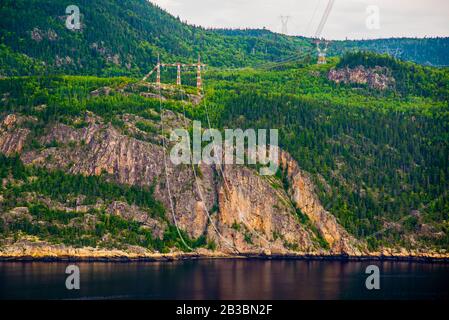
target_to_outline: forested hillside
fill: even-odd
[[[334,41],[330,49],[330,54],[339,55],[347,51],[360,50],[370,51],[383,54],[388,54],[402,60],[411,61],[420,64],[438,66],[449,66],[449,59],[447,53],[449,50],[449,39],[441,37],[442,38],[426,38],[422,39],[414,38],[398,38],[371,40]]]
[[[72,1],[36,0],[5,0],[0,5],[0,35],[2,42],[14,52],[22,53],[46,63],[50,70],[67,73],[107,75],[128,74],[139,75],[149,71],[156,61],[158,53],[166,60],[181,59],[194,62],[200,52],[205,62],[214,66],[228,66],[239,67],[262,61],[267,61],[291,54],[309,43],[303,39],[283,36],[263,31],[255,35],[227,36],[218,32],[208,31],[201,28],[187,25],[145,0],[112,1],[108,0],[89,1],[85,0],[77,2],[81,12],[81,30],[70,31],[65,26],[65,9]],[[11,64],[12,69],[21,68]],[[3,47],[3,56],[7,53]]]
[[[200,27],[188,25],[145,0],[99,0],[95,1],[81,0],[77,2],[81,13],[81,30],[70,30],[65,27],[66,17],[65,9],[74,1],[64,0],[5,0],[0,3],[0,75],[29,75],[37,73],[78,74],[104,76],[115,76],[119,75],[140,76],[151,70],[157,59],[158,53],[166,61],[194,62],[200,52],[207,65],[218,67],[235,67],[258,66],[268,62],[282,60],[306,51],[315,55],[312,39],[280,35],[266,30],[206,30]],[[392,54],[398,53],[398,57],[424,64],[449,65],[447,54],[449,40],[445,38],[439,39],[406,39],[363,41],[335,41],[331,47],[331,54],[340,54],[346,50],[363,49]]]
[[[200,119],[207,123],[207,111],[214,127],[265,128],[279,128],[281,147],[292,154],[303,169],[312,174],[321,201],[349,232],[358,238],[368,240],[372,248],[394,243],[409,247],[412,241],[447,249],[448,244],[449,136],[448,84],[449,74],[446,70],[423,67],[372,54],[351,54],[324,66],[294,64],[285,66],[283,70],[265,71],[246,70],[236,71],[211,71],[205,74],[206,96],[200,105],[184,105],[174,98],[163,103],[164,108],[186,113],[192,119]],[[129,113],[152,118],[148,109],[159,110],[159,100],[117,92],[107,95],[93,96],[88,93],[102,87],[120,88],[137,80],[125,78],[102,79],[81,77],[34,77],[1,80],[4,113],[17,112],[38,117],[39,122],[31,127],[39,135],[39,126],[55,120],[74,126],[84,126],[73,120],[89,111],[106,119],[119,128],[123,126],[122,115]],[[336,84],[326,78],[330,69],[352,67],[358,65],[388,67],[396,78],[397,86],[384,91],[372,89],[364,85]],[[155,130],[142,124],[142,130]],[[278,172],[279,179],[283,180],[283,172]]]
[[[380,244],[373,235],[384,229],[387,221],[407,221],[408,229],[417,231],[417,216],[411,216],[411,212],[419,212],[419,218],[428,223],[437,223],[446,236],[440,243],[444,246],[448,245],[447,233],[449,176],[449,92],[447,86],[449,82],[449,72],[445,70],[431,69],[401,62],[387,57],[370,54],[353,54],[343,57],[336,65],[299,67],[295,64],[283,71],[235,73],[219,73],[208,76],[213,79],[208,82],[215,89],[209,107],[213,112],[218,126],[253,128],[280,128],[281,145],[295,157],[303,168],[314,175],[321,199],[325,205],[351,233],[359,237],[368,237],[372,244]],[[350,67],[356,65],[389,67],[396,78],[397,87],[385,91],[371,89],[364,85],[337,85],[326,79],[327,72],[333,67]],[[392,229],[382,234],[383,244],[398,241],[402,237]]]
[[[138,247],[164,252],[202,247],[214,250],[220,241],[209,228],[221,228],[227,239],[247,251],[268,249],[266,241],[282,250],[339,254],[360,254],[367,247],[372,252],[386,246],[447,254],[449,242],[449,68],[428,66],[449,64],[447,54],[448,39],[397,39],[333,42],[327,65],[317,65],[311,39],[279,35],[266,30],[209,30],[185,24],[145,0],[109,1],[78,1],[82,16],[82,30],[72,31],[65,28],[65,9],[72,1],[36,0],[3,0],[0,4],[0,145],[3,153],[0,157],[0,247],[30,236],[53,243],[75,246]],[[190,127],[190,120],[199,120],[216,128],[271,128],[279,130],[280,147],[286,152],[313,201],[314,209],[307,213],[310,202],[296,203],[293,174],[284,167],[275,176],[264,180],[250,167],[239,167],[230,173],[237,181],[229,181],[234,191],[224,190],[225,180],[215,167],[173,167],[174,212],[167,197],[167,182],[162,170],[164,142],[168,134],[161,121],[164,111],[176,126]],[[162,91],[150,79],[145,84],[139,79],[156,64],[158,53],[166,61],[194,62],[200,53],[208,67],[203,73],[204,95],[197,94],[195,71],[183,72],[182,86],[175,86],[176,71],[162,70]],[[255,223],[251,227],[233,220],[239,205],[257,203],[246,212]],[[195,184],[198,176],[209,198],[199,202]],[[299,59],[289,59],[274,63],[305,51],[314,53]],[[263,237],[251,230],[273,221],[274,226],[258,229]],[[178,232],[175,226],[175,215],[184,225]],[[391,57],[394,48],[400,48],[397,59]],[[233,205],[229,205],[226,195],[235,196]],[[253,184],[258,186],[259,195],[252,192]],[[229,225],[219,225],[228,218]]]

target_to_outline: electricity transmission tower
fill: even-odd
[[[292,16],[286,16],[282,15],[281,14],[280,19],[282,26],[281,33],[287,35],[288,33],[288,23],[291,17]]]
[[[177,70],[177,80],[176,82],[177,86],[181,86],[181,76],[182,68],[189,68],[191,67],[196,68],[197,72],[197,78],[196,76],[198,94],[202,94],[202,70],[207,66],[202,63],[200,55],[198,55],[198,59],[197,63],[187,64],[183,64],[179,62],[171,63],[161,63],[158,54],[158,61],[156,65],[141,81],[146,81],[156,71],[156,83],[159,87],[161,84],[161,70],[163,66],[164,68],[171,67],[175,67]]]
[[[325,25],[327,21],[334,4],[335,0],[329,0],[329,1],[324,12],[314,36],[316,45],[317,45],[318,59],[318,64],[326,64],[326,58],[328,47],[328,46],[330,42],[325,40],[320,40],[321,35]],[[324,44],[324,47],[321,47],[322,44]]]
[[[327,62],[326,57],[328,48],[330,41],[322,40],[315,40],[316,46],[317,46],[318,58],[318,64],[326,64]],[[324,47],[320,46],[324,43]]]

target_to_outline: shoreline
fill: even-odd
[[[265,250],[250,250],[242,252],[213,251],[205,248],[199,248],[194,251],[186,252],[176,250],[164,253],[156,252],[140,247],[129,247],[125,249],[110,249],[94,247],[83,247],[79,248],[50,244],[40,241],[36,242],[23,241],[10,245],[0,247],[0,262],[8,261],[15,262],[31,262],[35,261],[48,262],[165,262],[189,260],[236,259],[281,260],[336,261],[392,261],[415,262],[438,262],[449,263],[449,253],[445,252],[425,251],[385,248],[380,251],[369,251],[354,253],[322,251],[310,252],[277,251]]]
[[[209,254],[187,253],[176,253],[174,254],[156,254],[153,256],[128,256],[124,255],[111,257],[111,256],[35,256],[28,255],[18,256],[0,256],[0,262],[94,262],[117,263],[148,262],[167,262],[195,260],[213,260],[217,259],[230,260],[242,259],[251,260],[292,260],[315,261],[337,261],[346,262],[377,261],[384,262],[388,261],[393,262],[445,263],[449,263],[449,257],[419,256],[369,255],[354,256],[344,255],[309,255],[275,254],[271,255],[261,254]]]

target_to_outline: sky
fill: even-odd
[[[334,5],[321,35],[327,39],[366,39],[396,37],[414,37],[449,36],[449,0],[335,0]],[[290,16],[286,25],[286,35],[314,36],[329,0],[149,0],[170,13],[191,24],[214,28],[266,28],[272,31],[281,33],[285,30],[281,21],[281,16]]]

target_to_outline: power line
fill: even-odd
[[[186,242],[183,237],[181,232],[178,226],[178,222],[175,214],[174,205],[171,193],[169,176],[167,167],[166,142],[165,144],[163,117],[163,108],[161,91],[160,74],[160,58],[158,54],[158,61],[157,65],[158,69],[158,86],[160,112],[162,140],[163,150],[163,157],[165,172],[165,176],[167,189],[172,216],[179,237],[184,246],[190,251],[194,251]]]
[[[319,39],[326,23],[327,21],[334,4],[335,0],[329,0],[328,5],[327,5],[323,15],[317,29],[315,33],[314,38]]]
[[[198,55],[198,63],[194,64],[180,64],[179,62],[171,64],[165,64],[161,63],[158,54],[158,62],[156,66],[149,74],[144,77],[142,81],[146,81],[152,73],[156,70],[158,71],[157,84],[159,95],[161,127],[162,137],[164,134],[162,94],[161,90],[160,71],[161,67],[177,67],[178,72],[177,79],[177,84],[178,88],[181,88],[180,70],[180,66],[190,67],[195,66],[197,69],[197,87],[199,94],[201,94],[202,88],[201,70],[205,65],[201,63],[201,59]],[[166,157],[167,150],[164,136],[162,139],[164,158],[164,165],[167,189],[172,216],[179,237],[184,246],[191,251],[195,251],[185,241],[179,228],[176,216],[171,191],[167,163],[167,155]],[[224,243],[237,253],[239,253],[238,249],[224,237],[215,225],[207,208],[198,180],[198,176],[192,160],[191,158],[192,169],[195,179],[198,194],[203,205],[209,220],[217,234],[220,237],[224,240]],[[186,127],[186,117],[184,104],[182,102],[184,119],[184,124]],[[181,99],[184,103],[184,95],[181,89]]]
[[[321,2],[321,0],[317,0],[319,1],[316,1],[316,5],[312,16],[311,17],[311,18],[307,26],[305,34],[306,35],[308,34],[311,24],[313,21],[317,12],[319,6]]]
[[[317,40],[315,41],[316,47],[318,54],[318,64],[326,64],[326,56],[328,48],[329,41],[325,41],[325,48],[320,48],[321,42],[319,39],[327,21],[334,4],[335,0],[329,0],[319,24],[315,33],[315,37]],[[306,49],[304,52],[295,53],[294,55],[284,58],[279,61],[265,63],[261,65],[262,68],[268,66],[269,66],[269,69],[288,63],[298,58],[302,58],[309,53]],[[318,5],[317,6],[313,15],[315,15]],[[260,66],[255,66],[255,68],[260,67]],[[309,24],[312,22],[310,20]]]

